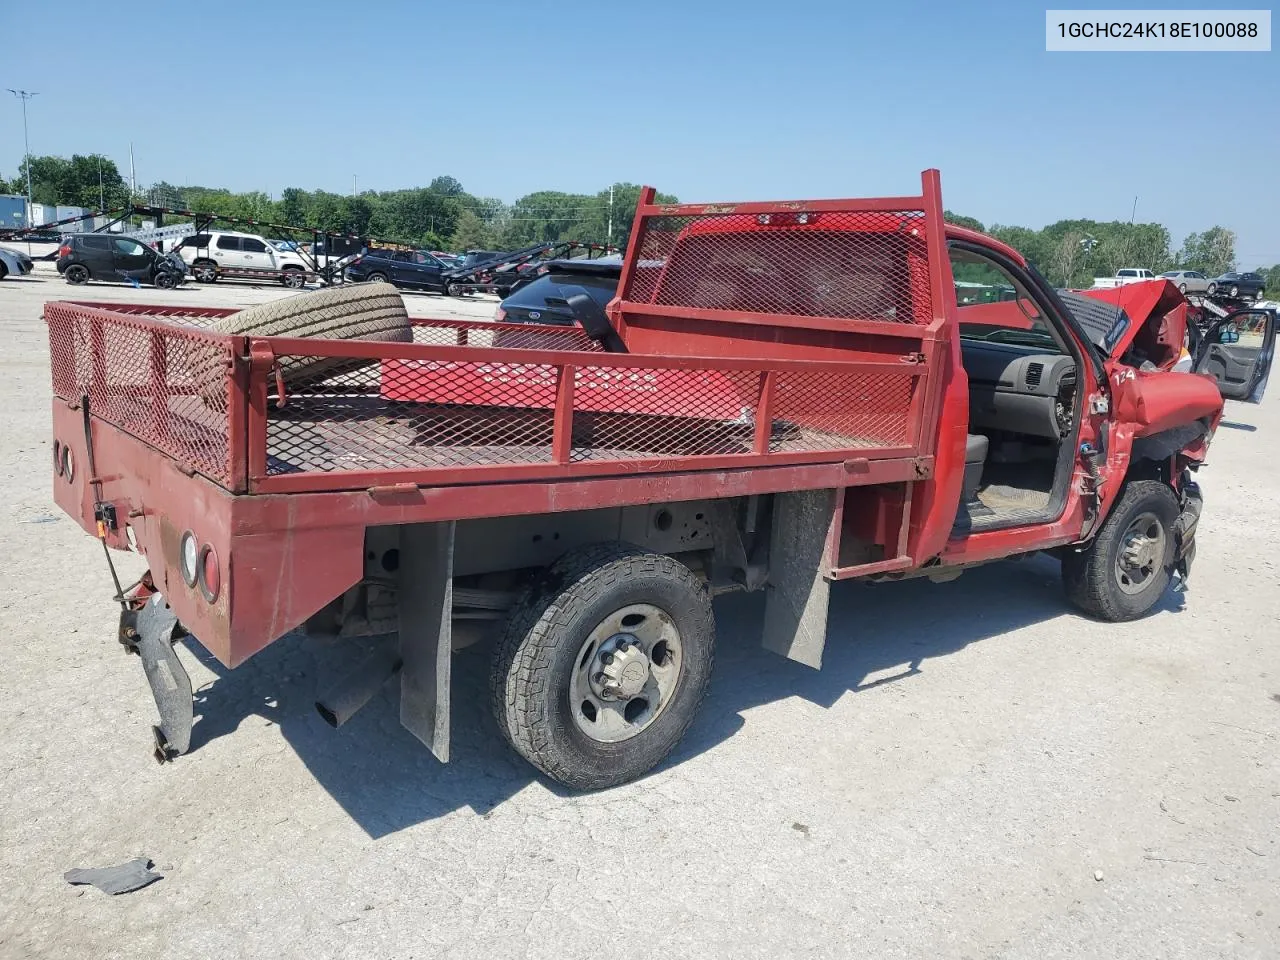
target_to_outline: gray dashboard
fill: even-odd
[[[962,341],[964,366],[969,380],[970,404],[970,430],[979,427],[1049,438],[1060,437],[1063,426],[1062,397],[1070,394],[1076,381],[1076,365],[1072,356],[1038,352],[1034,347],[967,340]]]

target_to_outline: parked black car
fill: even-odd
[[[1253,272],[1228,272],[1211,280],[1206,291],[1211,295],[1216,294],[1242,298],[1262,299],[1265,292],[1266,281],[1260,274]]]
[[[443,275],[449,268],[436,257],[421,251],[402,251],[371,249],[356,262],[346,269],[347,279],[355,282],[374,281],[389,282],[400,288],[444,291],[446,283]]]
[[[622,264],[620,258],[608,257],[596,259],[553,260],[543,265],[547,270],[543,275],[515,291],[500,304],[495,320],[502,322],[553,325],[572,325],[575,321],[566,299],[569,295],[566,287],[579,287],[603,307],[614,297],[620,277]]]
[[[187,267],[180,257],[173,254],[161,254],[133,238],[97,233],[66,235],[58,252],[56,269],[71,284],[83,284],[91,280],[146,283],[163,288],[174,288],[185,280]]]

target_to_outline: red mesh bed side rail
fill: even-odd
[[[251,339],[250,352],[270,353],[286,387],[282,403],[274,375],[256,365],[250,378],[249,467],[251,491],[265,493],[350,489],[400,483],[442,485],[829,462],[850,458],[907,457],[917,453],[926,365],[894,358],[868,362],[762,362],[749,359],[645,356],[555,349],[440,346],[264,337]]]
[[[945,301],[940,295],[942,270],[932,263],[946,254],[937,171],[925,171],[921,196],[857,199],[721,204],[655,204],[652,187],[641,192],[612,317],[630,346],[648,353],[655,340],[651,334],[634,342],[626,337],[628,327],[683,333],[695,321],[767,324],[778,328],[779,342],[797,343],[805,339],[788,335],[794,329],[915,336],[943,317]],[[776,355],[803,356],[793,350]]]
[[[242,392],[236,389],[232,369],[237,346],[243,351],[244,338],[219,335],[145,316],[85,304],[50,302],[43,312],[48,326],[54,395],[72,403],[87,397],[92,415],[116,426],[233,491],[244,487],[243,434],[245,415]],[[191,308],[171,308],[185,322]],[[147,307],[152,316],[163,313],[164,308]]]

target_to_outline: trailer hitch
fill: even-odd
[[[119,637],[129,651],[139,654],[160,716],[160,723],[152,727],[155,738],[154,756],[161,764],[189,750],[194,714],[191,680],[174,649],[174,642],[184,635],[176,616],[162,595],[152,592],[139,606],[126,608],[121,612]]]

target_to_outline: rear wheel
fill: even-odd
[[[520,601],[495,652],[490,688],[492,705],[500,729],[516,751],[545,774],[575,789],[601,789],[640,777],[666,757],[686,732],[706,691],[714,654],[714,625],[708,591],[686,566],[668,557],[618,543],[604,543],[572,551],[550,568]]]
[[[1180,283],[1178,287],[1181,293],[1186,294],[1187,290],[1187,283]]]
[[[1231,297],[1235,298],[1239,296],[1239,287],[1236,285],[1232,285],[1229,292]]]
[[[1210,296],[1217,292],[1217,284],[1211,282],[1207,288],[1207,292]]]
[[[91,278],[90,272],[83,264],[72,264],[67,267],[65,271],[64,276],[68,283],[75,285],[82,285],[88,282]]]
[[[216,263],[210,260],[197,260],[192,266],[192,274],[194,279],[200,283],[212,283],[217,281],[218,277],[218,271]]]
[[[387,275],[380,273],[372,273],[366,277],[366,282],[377,283],[385,283],[389,282]]]
[[[1084,611],[1102,620],[1113,622],[1135,619],[1149,612],[1164,593],[1171,579],[1174,546],[1173,529],[1180,512],[1177,497],[1169,486],[1159,481],[1131,481],[1093,541],[1083,550],[1065,553],[1062,561],[1063,575],[1069,599]]]
[[[283,269],[281,280],[284,285],[292,289],[301,289],[305,284],[305,272],[301,269],[293,267]]]

